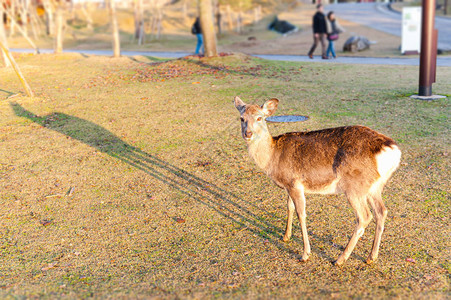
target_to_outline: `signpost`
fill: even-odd
[[[420,53],[421,27],[421,15],[422,11],[421,7],[404,7],[402,11],[402,34],[401,53],[407,55]]]

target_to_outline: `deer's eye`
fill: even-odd
[[[240,117],[241,122],[244,122],[244,118],[242,117]]]
[[[258,117],[257,120],[259,123],[262,119],[262,117]]]

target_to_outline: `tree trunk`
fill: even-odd
[[[8,46],[6,36],[5,28],[3,20],[4,10],[4,8],[2,4],[0,4],[0,14],[1,18],[0,29],[0,43],[4,43],[2,44],[6,47],[4,48],[8,48]],[[2,54],[4,62],[5,67],[10,67],[11,65],[11,63],[7,56],[7,52],[2,49],[0,52],[2,52]]]
[[[203,54],[207,57],[217,56],[216,37],[214,28],[213,15],[212,5],[211,0],[199,0],[200,22],[203,36],[205,53]]]
[[[184,22],[188,22],[188,9],[187,0],[184,0],[183,3],[182,9]]]
[[[64,6],[63,2],[60,2],[57,7],[56,10],[56,28],[55,47],[54,52],[55,54],[59,54],[63,52],[63,37],[65,21],[64,20]]]
[[[242,13],[241,9],[240,9],[236,16],[236,32],[239,34],[243,33],[242,32]]]
[[[45,13],[45,17],[46,33],[47,35],[52,36],[54,33],[55,32],[54,27],[55,27],[54,20],[53,15],[54,17],[53,10],[53,6],[50,0],[44,0],[43,5],[44,5]]]
[[[37,40],[38,40],[40,32],[39,21],[38,22],[39,19],[37,15],[37,6],[33,3],[30,5],[31,9],[29,11],[30,19],[30,23],[34,39]]]
[[[157,9],[157,30],[156,39],[159,40],[161,35],[162,25],[162,17],[163,17],[161,8],[159,6]]]
[[[219,1],[218,1],[215,6],[216,8],[216,12],[215,14],[218,33],[218,35],[221,35],[222,33],[222,17],[220,8]]]
[[[228,23],[229,31],[232,31],[233,29],[233,24],[232,13],[230,5],[227,5],[227,19]]]
[[[144,36],[144,21],[143,4],[143,0],[134,0],[134,8],[135,28],[135,33],[134,38],[139,40],[138,41],[138,45],[142,45],[143,44]]]
[[[11,37],[15,34],[16,18],[15,20],[16,14],[16,6],[15,0],[14,0],[12,1],[11,2],[11,9],[10,7],[11,15],[9,17],[11,20],[11,24],[10,28],[9,37]]]
[[[116,57],[120,57],[120,41],[119,30],[115,6],[115,0],[108,0],[109,4],[109,10],[113,33],[113,56]]]
[[[20,14],[21,24],[20,24],[25,35],[26,36],[28,37],[28,27],[27,29],[28,21],[28,1],[26,0],[21,3],[20,11]]]
[[[81,9],[82,12],[86,19],[87,25],[87,29],[92,30],[93,30],[93,21],[89,11],[86,8],[87,5],[90,5],[87,3],[83,3]]]

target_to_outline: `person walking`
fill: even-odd
[[[327,60],[325,45],[325,39],[327,32],[326,16],[324,14],[323,4],[316,5],[317,11],[313,17],[313,21],[312,25],[313,29],[313,37],[314,41],[312,46],[308,54],[309,58],[313,59],[313,54],[319,42],[321,43],[322,58]]]
[[[202,46],[202,53],[204,53],[203,40],[202,32],[200,23],[200,19],[201,18],[197,17],[191,29],[192,34],[196,35],[197,39],[197,43],[195,53],[197,56],[200,52]]]
[[[329,43],[328,46],[327,50],[326,55],[328,58],[332,58],[330,57],[336,58],[336,55],[334,43],[339,38],[339,34],[345,31],[343,27],[338,23],[338,20],[336,20],[335,15],[333,11],[332,11],[327,14],[326,26],[327,24],[327,39]]]

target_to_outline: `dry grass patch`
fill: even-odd
[[[408,66],[358,66],[273,62],[237,55],[206,59],[192,57],[164,62],[153,62],[153,58],[119,59],[73,55],[22,55],[17,59],[36,94],[37,98],[5,97],[20,90],[20,85],[10,69],[0,69],[2,83],[0,110],[0,297],[86,298],[143,298],[151,296],[171,298],[237,297],[241,298],[354,297],[446,298],[449,292],[450,261],[449,218],[449,100],[430,102],[413,101],[405,95],[417,90],[417,68]],[[354,226],[352,211],[342,196],[309,196],[307,201],[308,221],[313,253],[310,261],[301,265],[297,259],[302,254],[300,230],[295,221],[293,242],[281,242],[286,215],[284,192],[275,187],[249,160],[239,133],[239,116],[231,101],[236,94],[247,101],[261,103],[270,96],[281,99],[279,114],[297,113],[311,116],[308,122],[293,124],[269,124],[273,134],[294,130],[309,130],[339,125],[364,124],[389,135],[399,142],[404,154],[402,164],[383,194],[389,213],[378,262],[371,266],[364,264],[374,233],[374,223],[370,225],[348,262],[341,268],[331,264],[346,244]],[[450,68],[438,68],[434,91],[440,94],[450,90]]]

